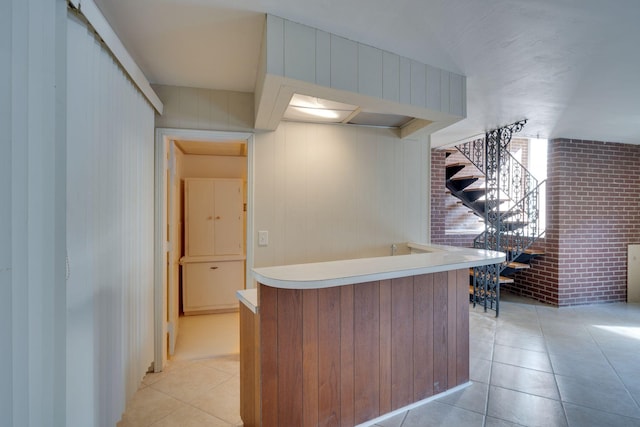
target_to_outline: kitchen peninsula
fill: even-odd
[[[240,300],[241,415],[245,426],[351,426],[368,423],[409,408],[430,397],[469,384],[469,267],[504,262],[504,253],[463,248],[408,243],[413,254],[260,268],[253,269],[258,288],[237,292]]]

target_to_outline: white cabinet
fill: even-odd
[[[238,304],[234,292],[244,288],[244,252],[243,237],[244,233],[243,184],[241,179],[216,179],[190,178],[185,180],[184,220],[185,228],[185,254],[182,261],[183,310],[184,314],[196,314],[208,312],[238,310]]]
[[[238,310],[238,302],[235,296],[236,291],[243,288],[244,276],[244,260],[234,261],[206,262],[188,262],[183,265],[183,282],[184,286],[183,301],[183,310],[185,314],[196,314],[204,312]]]
[[[221,255],[242,254],[243,250],[242,238],[243,234],[243,210],[242,179],[185,179],[185,256],[191,257]]]

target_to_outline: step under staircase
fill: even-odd
[[[500,284],[514,284],[514,276],[519,272],[531,267],[530,260],[543,254],[531,247],[545,232],[540,229],[539,206],[540,191],[545,181],[538,183],[534,176],[509,153],[509,144],[513,133],[520,131],[527,120],[523,121],[487,132],[484,136],[459,144],[453,149],[447,150],[446,175],[446,187],[457,200],[484,223],[484,231],[474,239],[474,248],[500,251],[506,253],[506,261],[501,264],[479,267],[470,270],[470,297],[475,305],[482,304],[485,310],[492,309],[499,315]],[[462,153],[462,157],[451,153]]]

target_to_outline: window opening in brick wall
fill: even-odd
[[[540,182],[547,179],[547,153],[548,141],[545,139],[537,139],[533,138],[528,141],[529,149],[528,164],[527,166],[532,175]],[[546,185],[543,185],[540,190],[539,199],[539,208],[540,230],[546,230]]]
[[[443,218],[444,226],[444,234],[441,239],[447,244],[453,244],[461,246],[472,246],[473,238],[485,229],[483,220],[477,216],[471,213],[470,209],[464,206],[453,196],[445,194],[444,189],[442,189],[441,205],[444,210]],[[547,176],[547,139],[531,139],[514,137],[509,144],[509,151],[514,158],[528,169],[539,182],[545,180]],[[539,230],[545,230],[546,224],[546,204],[545,185],[540,190],[538,203],[540,220],[539,225]],[[448,164],[468,161],[461,152],[452,152],[446,160]],[[473,174],[475,167],[471,166],[460,173]],[[484,186],[483,180],[471,186]]]

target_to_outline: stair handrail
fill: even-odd
[[[540,219],[540,206],[539,202],[541,189],[546,184],[546,180],[543,180],[530,191],[508,211],[503,214],[507,218],[519,217],[522,222],[527,224],[512,234],[506,234],[506,243],[503,236],[503,248],[507,250],[511,259],[515,259],[527,249],[530,247],[544,234],[545,230],[541,230]]]
[[[508,197],[512,203],[516,203],[532,188],[538,187],[538,181],[508,150],[508,143],[501,142],[499,145],[500,168],[491,168],[500,170],[500,191]],[[484,136],[455,146],[466,158],[487,177],[487,137]],[[508,179],[514,175],[517,179]],[[486,133],[489,135],[493,131]]]
[[[529,213],[537,222],[539,218],[537,207],[539,185],[536,178],[507,150],[513,133],[521,130],[527,120],[523,120],[512,124],[486,132],[484,136],[455,147],[485,175],[485,231],[474,239],[474,247],[497,250],[505,248],[510,239],[510,235],[517,236],[523,232],[518,230],[527,223],[523,219],[522,223],[510,223],[506,221],[508,215],[513,216],[519,206],[526,208],[532,199],[536,209]],[[485,309],[490,308],[495,310],[498,317],[499,311],[500,272],[506,267],[506,263],[474,268],[473,280],[474,286],[473,296],[474,306],[480,296]],[[509,200],[507,212],[501,213],[502,194],[506,194]],[[526,209],[519,213],[523,216]],[[504,250],[508,255],[512,252]]]
[[[482,233],[474,239],[474,247],[479,248],[487,248],[507,253],[505,264],[515,259],[527,249],[546,232],[540,226],[539,204],[540,190],[546,184],[546,180],[543,180],[520,200],[505,212],[500,213],[500,219],[499,224],[507,224],[509,220],[526,224],[510,233],[502,232],[498,244],[498,240],[494,234],[498,232],[497,227],[493,226],[489,227]]]

